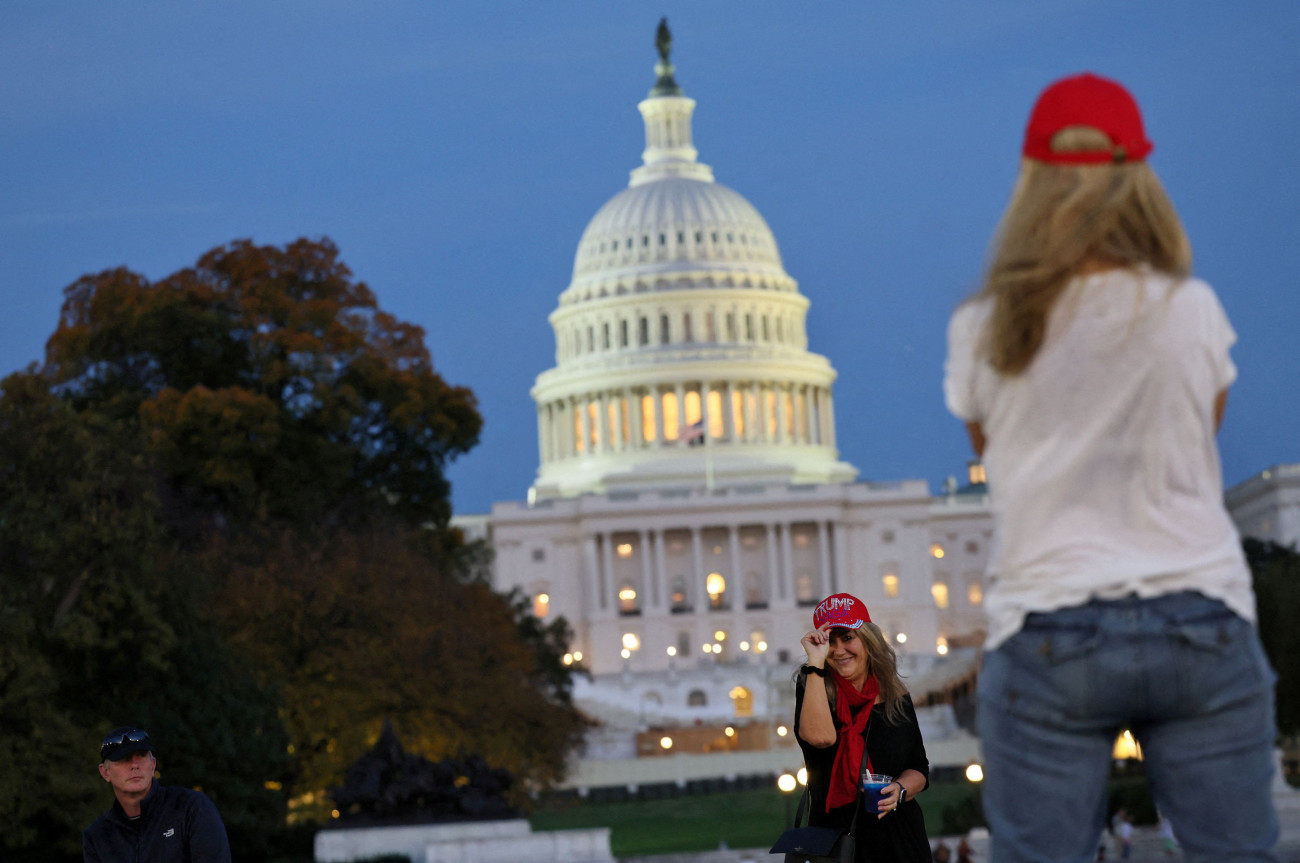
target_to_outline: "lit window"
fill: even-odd
[[[892,573],[888,573],[882,577],[882,587],[886,598],[898,598],[899,594],[899,579],[897,575]]]
[[[931,587],[931,591],[935,604],[938,609],[948,609],[949,601],[948,584],[941,582],[936,582]]]
[[[968,586],[968,598],[971,605],[980,605],[982,602],[982,585],[977,581],[973,581]]]
[[[621,543],[617,545],[617,553],[620,558],[627,558],[632,556],[633,552],[633,546],[629,543]]]
[[[550,599],[549,594],[542,592],[535,595],[533,602],[533,615],[538,618],[545,618],[549,612],[549,605]]]
[[[748,717],[753,715],[753,696],[751,690],[742,686],[736,686],[729,693],[731,699],[733,703],[734,715],[738,717]]]

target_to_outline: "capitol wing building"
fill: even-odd
[[[793,674],[804,656],[798,644],[816,604],[828,594],[846,590],[862,598],[895,645],[918,703],[970,678],[973,648],[983,638],[982,577],[992,527],[981,481],[935,498],[924,481],[862,482],[855,467],[838,458],[833,397],[836,370],[809,347],[804,326],[809,300],[782,264],[777,241],[760,213],[698,160],[690,126],[696,103],[681,92],[663,46],[655,86],[640,104],[647,144],[627,186],[596,213],[579,240],[572,278],[549,319],[556,338],[556,365],[538,376],[531,392],[537,407],[540,466],[526,502],[497,503],[489,516],[457,518],[470,535],[486,536],[494,550],[494,588],[522,590],[542,620],[562,615],[576,631],[570,660],[591,673],[574,687],[578,706],[602,724],[589,740],[587,760],[792,748]],[[958,733],[947,708],[927,736]]]

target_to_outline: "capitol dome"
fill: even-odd
[[[549,319],[556,334],[556,366],[539,376],[531,393],[537,404],[541,462],[531,495],[536,499],[627,490],[851,481],[857,469],[837,459],[831,390],[836,374],[825,357],[807,351],[805,317],[809,304],[783,266],[775,238],[757,209],[734,190],[715,182],[711,168],[697,160],[690,123],[696,103],[683,95],[661,43],[656,85],[638,106],[647,130],[643,164],[632,171],[629,186],[598,210],[579,240],[572,277]]]

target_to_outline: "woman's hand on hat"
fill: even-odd
[[[823,626],[822,628],[810,630],[801,638],[801,645],[808,659],[809,664],[824,667],[829,651],[829,626]]]

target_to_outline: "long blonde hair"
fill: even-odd
[[[1188,276],[1191,270],[1191,250],[1183,226],[1158,177],[1145,162],[1092,165],[1055,165],[1024,158],[1014,191],[994,240],[990,264],[977,298],[992,298],[994,308],[983,335],[981,351],[996,371],[1006,375],[1016,375],[1028,367],[1044,341],[1049,314],[1069,281],[1086,266],[1125,267],[1144,265],[1175,276]],[[1096,128],[1076,126],[1061,130],[1051,142],[1056,152],[1094,151],[1111,147],[1110,139]]]
[[[891,724],[898,724],[905,719],[904,698],[908,691],[898,673],[896,653],[888,639],[875,623],[866,622],[856,630],[849,630],[863,644],[868,662],[868,673],[876,675],[887,721]],[[832,714],[834,715],[837,698],[837,688],[833,676],[834,672],[829,670],[823,680]],[[798,681],[806,685],[806,673],[801,669],[797,673]]]

